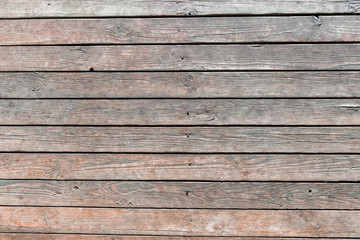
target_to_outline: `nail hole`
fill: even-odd
[[[133,206],[132,202],[128,202],[129,204],[129,205]]]
[[[189,138],[190,136],[190,134],[186,134],[186,137]]]
[[[89,70],[90,72],[94,72],[94,68],[92,66]]]
[[[76,192],[77,190],[78,192],[79,188],[78,186],[74,186],[73,190],[74,189]]]
[[[185,59],[185,56],[181,56],[181,60]]]
[[[311,193],[312,193],[312,190],[310,188],[308,192]]]
[[[185,191],[186,196],[188,196],[190,192],[191,191]]]
[[[192,166],[192,163],[188,163],[188,166]]]
[[[189,112],[186,113],[188,117],[190,114]]]

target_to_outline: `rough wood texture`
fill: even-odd
[[[68,234],[40,234],[18,233],[0,233],[1,240],[35,240],[33,239],[40,240],[229,240],[229,237],[182,237],[160,236],[135,236],[113,235],[90,235]],[[252,238],[240,237],[231,237],[232,240],[272,240],[275,238],[256,238],[250,237]],[[300,238],[277,238],[274,240],[310,240],[312,239]],[[323,240],[328,240],[325,238],[321,239],[320,237],[316,239]],[[344,239],[335,239],[333,240],[346,240]],[[349,240],[355,240],[354,238]]]
[[[263,183],[255,182],[176,182],[96,181],[56,181],[0,180],[0,205],[23,206],[44,206],[109,207],[150,208],[199,208],[242,209],[354,209],[360,209],[360,185],[356,183],[284,183],[268,182]]]
[[[169,153],[188,152],[221,153],[231,152],[260,153],[264,152],[277,153],[300,153],[360,153],[360,132],[358,127],[249,127],[153,127],[28,127],[0,127],[0,151],[7,152],[19,151],[24,152],[124,152],[165,152]]]
[[[48,73],[42,72],[36,73],[0,73],[0,98],[225,98],[257,98],[288,97],[292,98],[301,97],[360,97],[360,83],[359,72],[338,72],[334,71],[328,72],[301,72],[177,72],[115,73],[111,72],[103,73]]]
[[[17,20],[0,20],[0,45],[69,44],[100,44],[155,43],[215,43],[254,42],[349,42],[360,41],[360,35],[359,16],[322,16],[318,17],[312,16],[289,16],[284,17],[237,17],[225,18],[221,17],[189,18],[129,18],[97,19],[39,19]]]
[[[180,16],[199,15],[252,14],[305,14],[328,13],[351,13],[358,14],[360,6],[359,1],[353,0],[301,0],[296,2],[285,0],[268,1],[264,0],[260,1],[256,0],[238,0],[234,1],[226,0],[208,0],[204,1],[184,0],[177,1],[137,0],[130,1],[122,0],[107,0],[100,2],[93,0],[79,0],[75,2],[68,0],[36,0],[31,2],[24,0],[3,0],[0,4],[0,18],[20,18],[43,17],[85,17],[108,16],[148,16],[171,15]]]
[[[225,100],[0,100],[0,125],[117,125],[360,125],[360,100],[346,100],[340,99],[332,100],[312,99],[300,100],[296,99],[232,100]]]
[[[360,155],[276,155],[272,154],[262,155],[247,154],[243,155],[202,155],[180,154],[171,155],[167,154],[88,154],[8,154],[0,153],[0,175],[2,179],[56,179],[60,180],[67,179],[118,180],[184,180],[235,181],[360,181]]]
[[[0,46],[0,71],[88,71],[92,69],[96,71],[106,70],[115,71],[126,70],[130,71],[145,70],[153,71],[170,70],[360,70],[360,44],[291,44],[279,45],[270,44],[266,45],[162,45],[120,46],[13,46]]]
[[[56,208],[30,207],[1,207],[0,230],[4,232],[73,233],[114,234],[163,235],[223,236],[244,236],[311,237],[360,237],[360,229],[357,224],[360,220],[360,212],[339,210],[326,211],[322,210],[318,211],[260,210],[183,210],[137,209]]]

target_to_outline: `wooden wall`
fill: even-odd
[[[163,0],[76,0],[0,0],[0,239],[77,240],[260,240],[355,239],[360,237],[360,17],[360,0],[272,0]]]

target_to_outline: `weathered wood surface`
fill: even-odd
[[[184,0],[174,1],[140,0],[127,1],[125,0],[108,0],[100,2],[93,0],[81,0],[74,2],[70,0],[36,0],[31,2],[24,0],[3,0],[0,4],[0,18],[20,18],[43,17],[87,17],[110,16],[153,16],[166,15],[179,16],[199,15],[254,14],[305,14],[328,13],[338,14],[345,13],[351,13],[355,14],[359,13],[360,3],[355,0],[303,0],[295,2],[284,0],[268,1],[246,0],[238,0],[234,1],[226,0],[210,0],[204,1]]]
[[[99,19],[37,19],[15,20],[0,20],[0,45],[69,44],[101,44],[168,43],[223,43],[246,42],[353,42],[360,41],[360,16],[287,16],[285,17],[232,17],[228,18],[218,17],[192,18],[121,18]]]
[[[123,70],[132,71],[147,70],[151,71],[172,70],[360,70],[360,44],[290,44],[280,45],[276,44],[258,45],[171,45],[111,46],[0,46],[0,71],[89,71],[93,69],[97,71],[107,70],[112,71]]]
[[[40,72],[31,73],[27,72],[21,73],[0,73],[0,98],[249,98],[255,98],[288,97],[292,98],[305,97],[360,97],[360,83],[359,72],[335,71],[328,72],[316,71],[307,72],[301,71],[297,72],[156,72],[138,73],[132,72],[118,73],[112,72],[100,73],[96,72],[88,73],[52,73]]]
[[[0,153],[0,179],[51,179],[64,180],[68,179],[115,180],[168,180],[248,181],[360,181],[360,155],[281,155],[267,154],[262,155],[250,154],[240,155],[228,154],[224,155],[216,154],[212,155],[172,154],[58,154],[18,154],[14,153],[8,154]]]
[[[360,136],[359,127],[234,127],[107,127],[46,127],[30,126],[16,127],[2,126],[0,130],[0,151],[7,152],[102,152],[146,152],[177,153],[181,152],[190,153],[221,153],[243,152],[248,153],[261,153],[265,152],[280,153],[360,153]]]
[[[360,219],[360,211],[333,210],[329,211],[321,210],[308,211],[304,210],[214,210],[203,210],[137,209],[71,208],[17,207],[1,207],[0,230],[4,232],[70,233],[117,234],[164,235],[223,236],[230,236],[297,237],[360,237],[360,229],[358,225]]]
[[[160,100],[0,100],[0,125],[117,125],[243,125],[360,125],[360,100],[350,100],[338,99],[334,100],[312,99],[301,100],[297,99],[256,99],[246,100],[242,99],[210,100],[165,100]]]
[[[69,234],[41,234],[19,233],[0,233],[1,240],[35,240],[33,239],[40,240],[229,240],[229,237],[191,237],[187,236],[185,237],[163,236],[136,236],[114,235],[91,235]],[[274,238],[255,238],[253,237],[249,238],[243,237],[231,237],[232,240],[273,240]],[[308,238],[276,238],[278,240],[311,240]],[[337,240],[346,240],[344,239],[334,238],[332,239]],[[326,240],[326,238],[316,238],[322,240]],[[346,239],[354,240],[356,239],[347,238]]]
[[[150,208],[185,208],[244,209],[355,209],[360,210],[360,185],[356,183],[322,183],[256,182],[185,182],[107,181],[56,181],[0,180],[0,205],[7,206],[34,206],[93,207]]]

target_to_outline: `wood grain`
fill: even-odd
[[[360,97],[360,83],[359,72],[330,71],[332,72],[313,71],[309,72],[300,71],[298,72],[154,72],[140,73],[128,72],[124,73],[114,72],[99,73],[95,72],[89,73],[51,73],[42,72],[8,73],[4,72],[0,73],[0,98],[230,98],[260,98],[283,97],[291,98],[304,97]]]
[[[107,125],[360,125],[360,100],[350,100],[338,99],[334,100],[312,99],[301,100],[297,99],[235,100],[224,100],[0,100],[0,125]]]
[[[1,240],[35,240],[33,239],[40,240],[229,240],[229,237],[183,237],[161,236],[135,236],[113,235],[91,235],[69,234],[42,234],[20,233],[0,233]],[[238,237],[231,237],[231,239],[236,240],[271,240],[274,238],[256,238],[250,237],[252,238]],[[278,240],[311,240],[304,238],[275,238]],[[319,238],[319,240],[327,240],[324,238]],[[345,240],[343,239],[333,239],[336,240]],[[354,238],[349,240],[355,240]]]
[[[81,0],[74,2],[70,0],[37,0],[29,2],[25,0],[2,0],[0,6],[0,18],[20,18],[43,17],[87,17],[110,16],[158,16],[162,15],[171,16],[207,15],[246,14],[305,14],[328,13],[350,13],[357,14],[359,11],[359,5],[358,1],[350,0],[303,0],[295,2],[284,0],[268,1],[246,0],[248,1],[240,0],[233,1],[227,0],[215,0],[199,1],[189,0],[173,1],[139,0],[128,1],[124,0],[107,0],[100,2],[93,0]]]
[[[308,183],[270,182],[183,182],[105,181],[60,181],[0,180],[0,205],[7,206],[26,206],[101,207],[142,208],[194,208],[199,209],[203,208],[238,209],[355,209],[360,210],[360,186],[356,183]]]
[[[97,71],[140,71],[191,70],[360,70],[360,44],[287,44],[283,45],[273,44],[266,45],[173,45],[109,46],[0,46],[0,71],[89,71],[93,69]]]
[[[114,235],[91,235],[69,234],[42,234],[20,233],[0,233],[1,240],[32,240],[36,239],[37,240],[229,240],[229,237],[191,237],[187,236],[185,237],[163,236],[136,236]],[[252,238],[240,237],[231,237],[231,239],[236,240],[271,240],[274,238],[258,238],[250,237]],[[311,240],[308,238],[275,238],[278,240]],[[326,238],[319,238],[319,240],[326,240]],[[342,239],[336,238],[333,240],[346,240]],[[349,240],[355,240],[354,238]]]
[[[248,236],[307,237],[360,237],[360,231],[357,224],[360,220],[360,212],[339,210],[326,211],[322,210],[315,211],[263,210],[183,210],[137,209],[107,209],[85,208],[54,208],[32,207],[1,207],[0,230],[4,232],[70,233],[115,234],[163,235],[223,236]]]
[[[359,16],[288,16],[284,17],[232,17],[228,18],[220,17],[188,18],[121,18],[99,19],[46,19],[0,20],[0,45],[24,45],[47,44],[51,45],[60,44],[112,44],[157,43],[201,43],[268,42],[355,42],[360,40]]]
[[[0,153],[0,179],[55,179],[62,180],[71,179],[82,180],[86,179],[97,180],[162,180],[225,181],[360,181],[360,155],[285,155],[266,154],[262,155],[250,154],[241,155],[237,154],[215,155],[171,154],[74,154],[13,154]]]
[[[35,240],[33,239],[40,240],[229,240],[229,237],[185,237],[163,236],[136,236],[114,235],[91,235],[69,234],[42,234],[20,233],[0,233],[1,240]],[[243,237],[231,237],[231,239],[236,240],[271,240],[274,238],[252,238],[254,237],[249,238]],[[278,240],[311,240],[304,238],[275,238]],[[326,238],[319,238],[319,240],[326,240]],[[346,240],[344,239],[333,239],[336,240]],[[349,240],[355,240],[354,238]]]
[[[0,127],[0,151],[7,152],[105,152],[128,152],[177,153],[181,152],[190,153],[242,153],[262,153],[266,152],[277,153],[360,153],[360,133],[358,127],[255,127],[137,127],[46,127],[28,126],[26,127]]]

